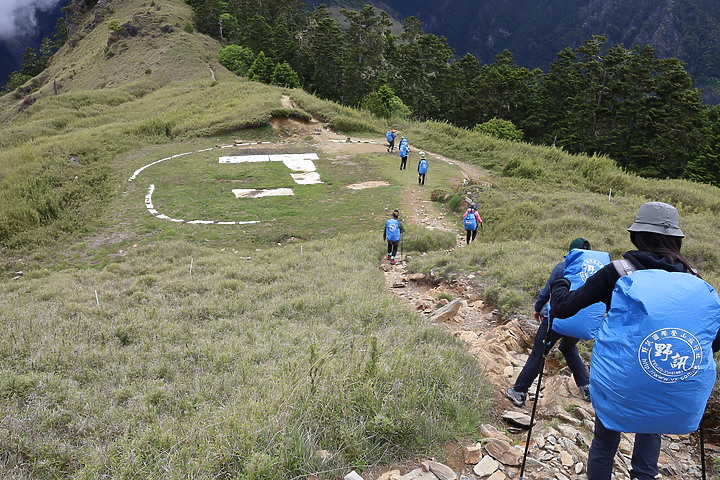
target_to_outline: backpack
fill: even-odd
[[[623,272],[619,262],[613,262],[621,275],[612,294],[612,307],[598,331],[592,355],[590,374],[590,391],[593,406],[598,417],[607,428],[615,431],[641,433],[687,434],[697,429],[716,380],[716,366],[713,358],[712,343],[720,327],[720,300],[715,290],[707,282],[692,274],[653,269],[633,271],[631,267]]]
[[[426,174],[429,165],[427,161],[424,159],[420,161],[418,168],[418,173],[421,174]]]
[[[571,337],[587,340],[594,338],[605,315],[606,305],[602,302],[598,302],[583,309],[573,316],[564,319],[554,318],[552,325],[553,331]],[[580,249],[572,249],[565,258],[565,266],[564,275],[571,283],[570,290],[575,290],[583,285],[588,278],[609,263],[611,259],[608,252]],[[548,306],[548,313],[552,315],[552,297]]]
[[[463,223],[465,230],[477,230],[477,220],[475,216],[475,210],[469,210],[463,218]]]
[[[395,137],[391,131],[388,131],[386,134],[386,138],[388,142],[392,142],[393,141]]]
[[[396,242],[400,240],[400,234],[401,236],[399,220],[392,218],[386,221],[385,228],[386,237],[387,241]]]

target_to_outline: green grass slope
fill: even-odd
[[[4,335],[0,342],[0,477],[5,478],[297,478],[313,473],[325,479],[415,453],[436,451],[447,440],[472,435],[486,416],[490,394],[479,368],[456,340],[395,301],[384,289],[384,277],[376,267],[384,248],[380,232],[389,207],[413,208],[401,203],[403,186],[415,183],[414,172],[399,178],[394,157],[373,153],[337,155],[321,149],[313,135],[291,142],[269,124],[272,117],[323,118],[341,132],[380,138],[388,126],[365,113],[328,103],[299,90],[285,91],[225,74],[210,78],[206,62],[216,54],[212,42],[207,50],[198,47],[194,73],[177,74],[156,63],[149,74],[128,67],[129,76],[110,85],[75,72],[76,89],[41,97],[0,129],[0,312]],[[679,206],[687,254],[710,283],[719,281],[720,263],[715,245],[719,223],[720,197],[716,188],[679,181],[648,181],[623,173],[607,158],[572,156],[558,150],[496,140],[443,124],[408,122],[399,126],[414,146],[486,168],[494,174],[492,184],[457,186],[457,165],[431,169],[428,188],[476,199],[487,225],[481,238],[469,247],[447,254],[453,236],[410,224],[405,249],[415,254],[409,268],[448,277],[471,273],[505,314],[529,312],[533,297],[572,238],[583,235],[615,256],[631,247],[625,230],[642,201],[662,200]],[[323,184],[303,186],[294,197],[269,197],[240,202],[228,194],[228,187],[289,186],[287,171],[271,166],[218,166],[216,145],[238,139],[273,142],[271,147],[244,148],[244,153],[316,151]],[[159,220],[148,213],[144,201],[150,184],[157,186],[152,202],[171,217],[212,217],[219,221],[261,220],[247,225],[197,225]],[[100,24],[73,48],[99,53],[105,38]],[[387,187],[352,192],[344,185],[369,180],[388,181]],[[117,3],[105,22],[141,7],[129,1]],[[188,12],[180,0],[159,3],[161,12]],[[186,152],[196,152],[152,165],[129,182],[131,174],[147,164]],[[281,95],[288,93],[300,109],[283,109]],[[52,65],[62,72],[72,67],[59,56]],[[106,61],[128,59],[136,46]],[[458,217],[448,206],[439,203],[431,207]],[[325,461],[315,453],[327,450]]]

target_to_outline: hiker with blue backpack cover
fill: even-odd
[[[466,232],[466,244],[468,244],[476,238],[478,227],[482,228],[483,221],[478,212],[475,203],[471,203],[467,210],[465,212],[463,216],[463,225]]]
[[[505,394],[517,407],[524,406],[528,390],[543,368],[543,355],[560,339],[559,350],[563,355],[573,375],[576,384],[580,389],[585,401],[590,401],[589,390],[589,377],[587,369],[577,349],[578,338],[564,336],[549,328],[547,303],[550,299],[550,286],[555,279],[562,278],[566,270],[566,259],[555,265],[545,285],[539,293],[534,308],[534,318],[540,325],[536,334],[531,352],[524,366],[512,387],[506,389]],[[584,238],[576,238],[569,244],[569,253],[582,250],[591,251],[590,242]]]
[[[394,129],[387,132],[386,133],[386,138],[388,142],[387,152],[390,153],[394,151],[395,145],[395,139],[397,135],[396,130],[395,131]]]
[[[400,168],[400,170],[403,170],[407,168],[407,158],[410,151],[407,143],[403,143],[401,142],[399,146],[399,155],[401,159]]]
[[[392,265],[396,263],[395,259],[397,254],[398,247],[400,243],[401,237],[404,232],[404,228],[401,221],[399,219],[399,210],[395,209],[392,213],[392,217],[386,220],[383,236],[383,240],[387,241],[387,258]]]
[[[714,289],[700,278],[680,251],[684,234],[680,228],[678,210],[661,201],[642,204],[629,230],[631,243],[638,249],[626,252],[621,260],[610,263],[588,278],[583,286],[570,292],[571,282],[566,278],[557,279],[551,283],[552,316],[564,319],[597,302],[605,303],[607,314],[597,332],[590,367],[590,395],[596,415],[594,434],[587,461],[588,480],[610,480],[622,432],[635,433],[630,472],[631,480],[652,480],[657,474],[662,434],[686,434],[697,430],[716,379],[716,368],[712,352],[720,350],[720,300]]]
[[[420,150],[419,154],[421,158],[418,164],[418,184],[424,186],[426,174],[428,170],[429,166],[426,156],[425,152],[421,151]]]

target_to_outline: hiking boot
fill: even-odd
[[[394,257],[390,259],[390,263],[391,265],[395,265],[396,263],[395,259]]]
[[[522,392],[517,392],[513,387],[509,387],[505,392],[507,398],[510,399],[515,406],[520,407],[524,406],[527,394],[528,393]]]
[[[586,402],[591,402],[590,392],[589,387],[589,385],[585,385],[581,387],[580,387],[583,397]]]
[[[388,254],[387,257],[388,261],[389,260],[392,258],[391,254]]]

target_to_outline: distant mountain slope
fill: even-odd
[[[144,0],[100,1],[93,7],[87,7],[87,0],[73,0],[68,11],[68,41],[53,57],[47,69],[28,83],[21,91],[0,97],[0,125],[10,121],[17,113],[36,99],[53,95],[56,87],[59,93],[117,87],[138,81],[149,82],[159,86],[170,82],[230,73],[216,61],[220,44],[211,38],[194,30],[192,26],[193,12],[184,0],[168,0],[153,6]]]
[[[482,63],[491,63],[496,55],[506,49],[510,50],[519,65],[546,69],[557,53],[567,46],[576,47],[593,34],[605,34],[608,38],[608,45],[623,43],[626,47],[652,45],[656,50],[658,57],[677,57],[684,61],[697,84],[706,90],[704,97],[706,102],[720,103],[720,35],[720,3],[716,0],[635,0],[631,2],[621,0],[368,0],[374,5],[384,9],[400,20],[413,15],[420,19],[428,33],[445,36],[459,55],[469,52],[477,56]],[[349,3],[328,1],[324,3]]]

